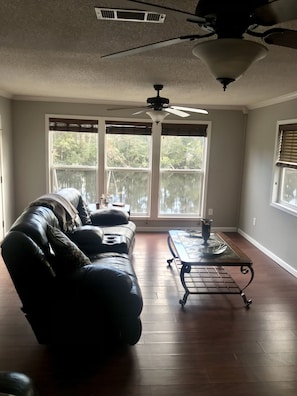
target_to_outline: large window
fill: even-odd
[[[50,187],[51,191],[57,191],[63,188],[69,187],[73,187],[80,190],[85,199],[91,203],[95,203],[97,199],[97,183],[98,131],[98,121],[94,120],[64,119],[54,118],[50,118],[49,123],[50,134],[49,135],[50,159]]]
[[[151,170],[152,147],[151,140],[151,124],[138,123],[122,124],[124,123],[106,122],[106,129],[105,154],[106,161],[105,165],[106,179],[106,191],[111,195],[113,200],[117,200],[121,202],[125,202],[130,204],[134,215],[142,215],[149,216],[150,200]]]
[[[201,216],[202,208],[203,185],[205,170],[205,145],[206,129],[205,125],[200,126],[192,125],[164,124],[162,129],[161,144],[160,169],[159,211],[160,216]]]
[[[160,219],[169,221],[173,218],[180,219],[184,218],[191,219],[203,216],[203,205],[205,201],[206,168],[207,158],[207,124],[190,123],[180,124],[167,122],[160,125],[145,122],[106,120],[102,118],[94,119],[74,119],[58,117],[49,117],[49,189],[54,192],[66,187],[73,187],[79,189],[87,202],[93,209],[102,194],[108,194],[111,200],[130,204],[132,216],[154,221]]]
[[[286,210],[290,211],[297,214],[297,123],[293,123],[289,124],[280,124],[278,127],[276,150],[275,173],[273,195],[273,203],[280,206]]]

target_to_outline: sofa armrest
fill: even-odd
[[[113,226],[125,224],[128,224],[129,220],[129,214],[125,211],[121,209],[115,208],[102,208],[104,209],[99,209],[91,213],[90,217],[91,219],[92,224],[96,226]]]

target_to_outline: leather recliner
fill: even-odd
[[[22,303],[21,308],[32,328],[39,343],[44,344],[104,344],[115,341],[133,345],[138,342],[142,331],[140,314],[143,306],[141,291],[131,259],[135,236],[135,224],[128,219],[120,224],[120,213],[114,225],[100,224],[101,212],[89,213],[78,190],[70,188],[56,193],[73,206],[77,214],[71,230],[61,230],[61,218],[65,217],[60,206],[58,211],[47,202],[51,200],[51,194],[33,201],[15,221],[2,243],[1,248],[3,258]],[[75,233],[81,236],[80,244],[70,239]],[[67,254],[58,255],[61,246],[67,248]],[[83,265],[79,260],[79,266],[74,266],[73,262],[77,263],[77,257],[84,259]],[[90,246],[92,227],[94,231],[94,243]],[[49,234],[49,229],[56,230],[54,236]],[[98,241],[98,229],[102,234],[102,239]],[[107,243],[110,237],[114,238],[115,243]],[[122,243],[116,242],[119,237]],[[86,245],[88,250],[82,251]],[[56,238],[58,243],[55,251]]]

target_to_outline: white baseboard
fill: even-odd
[[[255,240],[243,231],[240,229],[238,229],[238,233],[241,235],[255,246],[270,258],[292,275],[297,278],[297,270],[284,261],[262,245]]]

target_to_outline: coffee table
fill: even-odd
[[[178,268],[181,282],[185,292],[183,298],[178,302],[184,307],[190,294],[239,294],[242,298],[247,309],[253,301],[247,298],[244,291],[252,283],[254,276],[254,272],[252,260],[247,256],[223,233],[212,233],[206,245],[204,242],[201,233],[193,231],[175,230],[170,230],[168,234],[168,246],[172,256],[167,262],[169,267],[174,262]],[[247,275],[249,279],[244,278],[244,286],[240,287],[239,285],[230,274],[231,267],[238,267],[240,276]],[[230,267],[229,272],[224,267]]]

